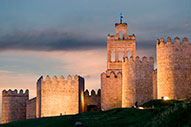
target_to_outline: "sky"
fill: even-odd
[[[55,74],[58,78],[63,74],[66,78],[69,74],[73,75],[78,74],[85,78],[85,88],[90,90],[93,89],[98,90],[100,87],[100,74],[106,70],[106,46],[107,36],[109,33],[114,34],[115,30],[115,23],[119,22],[120,13],[123,14],[124,20],[128,25],[128,34],[135,34],[137,42],[137,50],[136,54],[140,56],[154,57],[156,56],[155,49],[156,40],[162,37],[167,38],[169,35],[172,39],[177,36],[181,38],[186,37],[191,38],[191,0],[116,0],[45,0],[0,0],[0,92],[4,89],[29,89],[31,98],[36,96],[36,80],[42,76],[50,75],[52,78]],[[0,104],[2,99],[0,94]]]

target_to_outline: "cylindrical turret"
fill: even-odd
[[[1,123],[6,123],[19,120],[23,120],[26,119],[26,103],[28,99],[29,95],[29,91],[27,89],[23,94],[23,90],[20,90],[18,93],[17,90],[11,91],[13,90],[7,90],[9,91],[3,90],[2,95],[2,118]]]
[[[130,60],[127,59],[129,58],[124,58],[124,60],[122,64],[122,75],[123,73],[122,78],[122,107],[130,107],[134,105],[136,101],[136,84],[135,80],[136,74],[135,65],[133,60],[131,56]]]
[[[184,38],[182,43],[180,43],[180,40],[177,36],[174,40],[174,43],[171,42],[171,38],[169,37],[168,36],[166,43],[164,43],[164,39],[162,38],[159,40],[157,40],[157,73],[158,99],[160,99],[163,97],[171,99],[177,99],[189,97],[191,96],[191,78],[190,80],[191,74],[191,46],[188,42],[188,38]]]
[[[154,60],[151,56],[149,60],[148,61],[146,57],[143,57],[141,61],[139,57],[138,58],[137,56],[135,61],[132,56],[129,61],[128,58],[124,58],[123,62],[122,63],[122,107],[131,107],[135,105],[136,104],[140,105],[152,99],[153,99],[153,74],[154,64]]]

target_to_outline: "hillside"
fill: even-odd
[[[115,109],[107,111],[89,112],[76,115],[72,115],[55,117],[49,117],[37,119],[31,119],[20,121],[12,122],[8,124],[0,125],[2,127],[74,127],[75,122],[78,121],[82,123],[83,123],[84,127],[122,127],[133,126],[137,127],[141,126],[152,127],[161,127],[161,126],[165,127],[174,126],[178,127],[187,126],[191,126],[191,104],[189,101],[177,100],[170,100],[166,101],[160,100],[154,100],[144,104],[144,109],[140,109],[128,108],[130,109],[125,108]]]

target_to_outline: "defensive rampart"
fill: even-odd
[[[12,122],[13,121],[22,120],[26,119],[26,103],[28,100],[29,95],[29,91],[27,89],[23,94],[23,90],[20,90],[19,92],[16,90],[13,91],[9,89],[8,91],[4,90],[2,92],[2,118],[1,122],[4,123]]]

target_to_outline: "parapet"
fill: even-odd
[[[166,42],[165,42],[164,38],[158,39],[157,42],[157,46],[160,47],[170,46],[183,45],[191,46],[191,45],[188,40],[189,39],[185,37],[181,40],[183,41],[181,42],[179,37],[175,37],[174,40],[174,42],[171,41],[173,40],[169,37],[167,37]]]
[[[58,79],[57,76],[53,76],[52,78],[52,80],[48,74],[44,80],[42,75],[38,81],[39,83],[39,81],[43,81],[45,83],[54,83],[55,81],[55,83],[59,82],[70,81],[78,81],[81,77],[77,75],[76,74],[73,78],[71,75],[66,76],[68,77],[66,78],[65,79],[63,75],[59,77],[61,78]]]
[[[23,92],[22,88],[18,93],[18,91],[16,88],[14,91],[10,89],[7,91],[8,90],[3,90],[2,92],[2,96],[5,97],[28,97],[29,95],[29,90],[28,89],[24,91],[26,92]]]
[[[110,71],[106,72],[103,72],[101,75],[102,78],[121,78],[122,77],[122,73],[121,72],[117,72],[117,73],[113,71],[108,72]]]
[[[27,101],[27,103],[31,103],[35,101],[36,101],[36,97],[33,97],[33,98]]]
[[[95,90],[91,90],[91,96],[88,90],[86,89],[85,93],[84,91],[84,96],[90,96],[88,97],[93,96],[100,96],[101,94],[101,89],[98,89],[97,93],[96,94]]]
[[[154,61],[154,58],[152,57],[147,58],[145,55],[141,60],[139,56],[137,56],[135,60],[134,60],[132,56],[131,55],[130,60],[128,57],[124,57],[122,62],[125,63],[152,63],[153,65]]]

